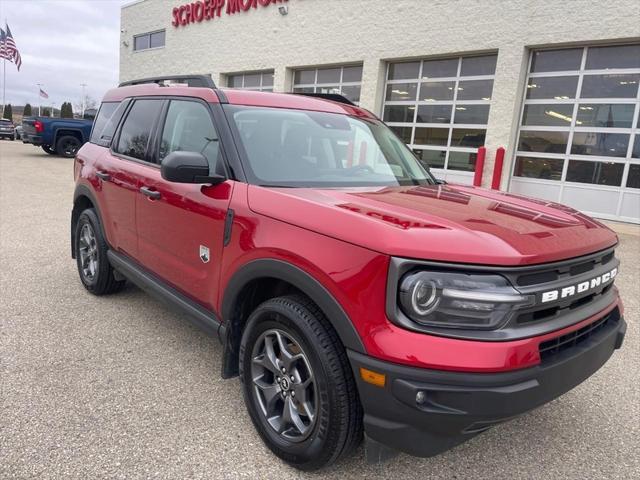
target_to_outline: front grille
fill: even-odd
[[[601,291],[585,296],[573,301],[562,308],[558,306],[541,309],[532,311],[518,315],[517,320],[517,324],[525,324],[538,321],[551,319],[562,314],[590,304],[607,293],[613,288],[613,284],[607,284]]]
[[[539,270],[531,273],[527,273],[520,275],[515,278],[515,284],[518,286],[528,286],[552,282],[565,278],[573,277],[579,275],[595,270],[597,267],[611,263],[614,259],[614,251],[609,251],[596,256],[592,256],[586,260],[577,259],[558,266],[548,267],[541,266]]]
[[[536,295],[536,305],[520,311],[515,319],[515,324],[524,326],[544,322],[549,322],[581,309],[585,309],[584,319],[596,312],[598,307],[604,308],[611,299],[609,294],[614,282],[609,281],[587,289],[583,292],[577,292],[550,302],[541,302],[541,296],[542,292],[556,290],[561,291],[563,287],[574,286],[581,282],[588,281],[606,272],[610,272],[619,265],[612,249],[603,252],[567,261],[527,268],[523,271],[510,273],[506,275],[521,293]],[[590,308],[590,312],[585,311]]]
[[[617,308],[605,316],[580,329],[547,341],[540,343],[539,348],[540,357],[542,362],[548,361],[558,354],[564,352],[573,348],[598,334],[598,333],[614,327],[618,323],[620,316]]]

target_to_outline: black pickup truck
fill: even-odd
[[[23,134],[22,139],[24,143],[30,143],[40,147],[46,152],[50,154],[57,154],[66,157],[73,157],[82,145],[89,139],[93,123],[93,120],[62,118],[40,117],[25,117],[22,122],[23,128]]]

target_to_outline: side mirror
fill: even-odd
[[[436,184],[439,185],[445,185],[448,183],[445,180],[439,179],[436,178]]]
[[[204,155],[198,152],[174,151],[165,157],[161,163],[161,174],[162,178],[168,181],[178,183],[205,184],[210,184],[215,185],[224,182],[226,178],[220,175],[209,175],[209,164]]]

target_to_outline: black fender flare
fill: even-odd
[[[83,184],[80,184],[75,187],[73,198],[73,206],[70,225],[70,230],[71,250],[72,258],[75,258],[74,232],[74,228],[81,212],[76,207],[77,201],[79,197],[83,196],[88,198],[92,204],[100,221],[100,228],[102,236],[107,244],[109,243],[105,234],[103,221],[99,206],[95,196],[89,187]]]
[[[60,133],[60,131],[64,132],[65,131],[77,133],[79,134],[81,144],[86,143],[85,136],[82,129],[71,127],[72,128],[64,127],[57,127],[53,132],[53,141],[52,145],[55,146],[61,135],[65,135]]]
[[[267,277],[284,281],[293,285],[312,300],[323,312],[337,333],[345,348],[361,353],[366,355],[366,349],[355,327],[340,304],[322,284],[310,274],[296,266],[281,260],[266,258],[248,262],[236,271],[225,288],[221,310],[223,322],[221,326],[221,339],[224,345],[223,377],[227,378],[235,374],[235,368],[231,368],[239,345],[239,336],[242,325],[233,324],[234,312],[238,298],[244,287],[254,280]]]

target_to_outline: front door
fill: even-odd
[[[141,192],[137,197],[136,208],[138,239],[138,257],[141,263],[160,278],[209,309],[214,308],[221,264],[225,218],[233,187],[233,181],[229,180],[215,186],[173,183],[164,180],[161,176],[159,165],[164,157],[174,151],[189,151],[202,153],[209,162],[211,173],[225,173],[221,150],[209,107],[205,104],[195,100],[171,100],[168,106],[165,120],[159,131],[155,166],[148,165],[140,172]]]

